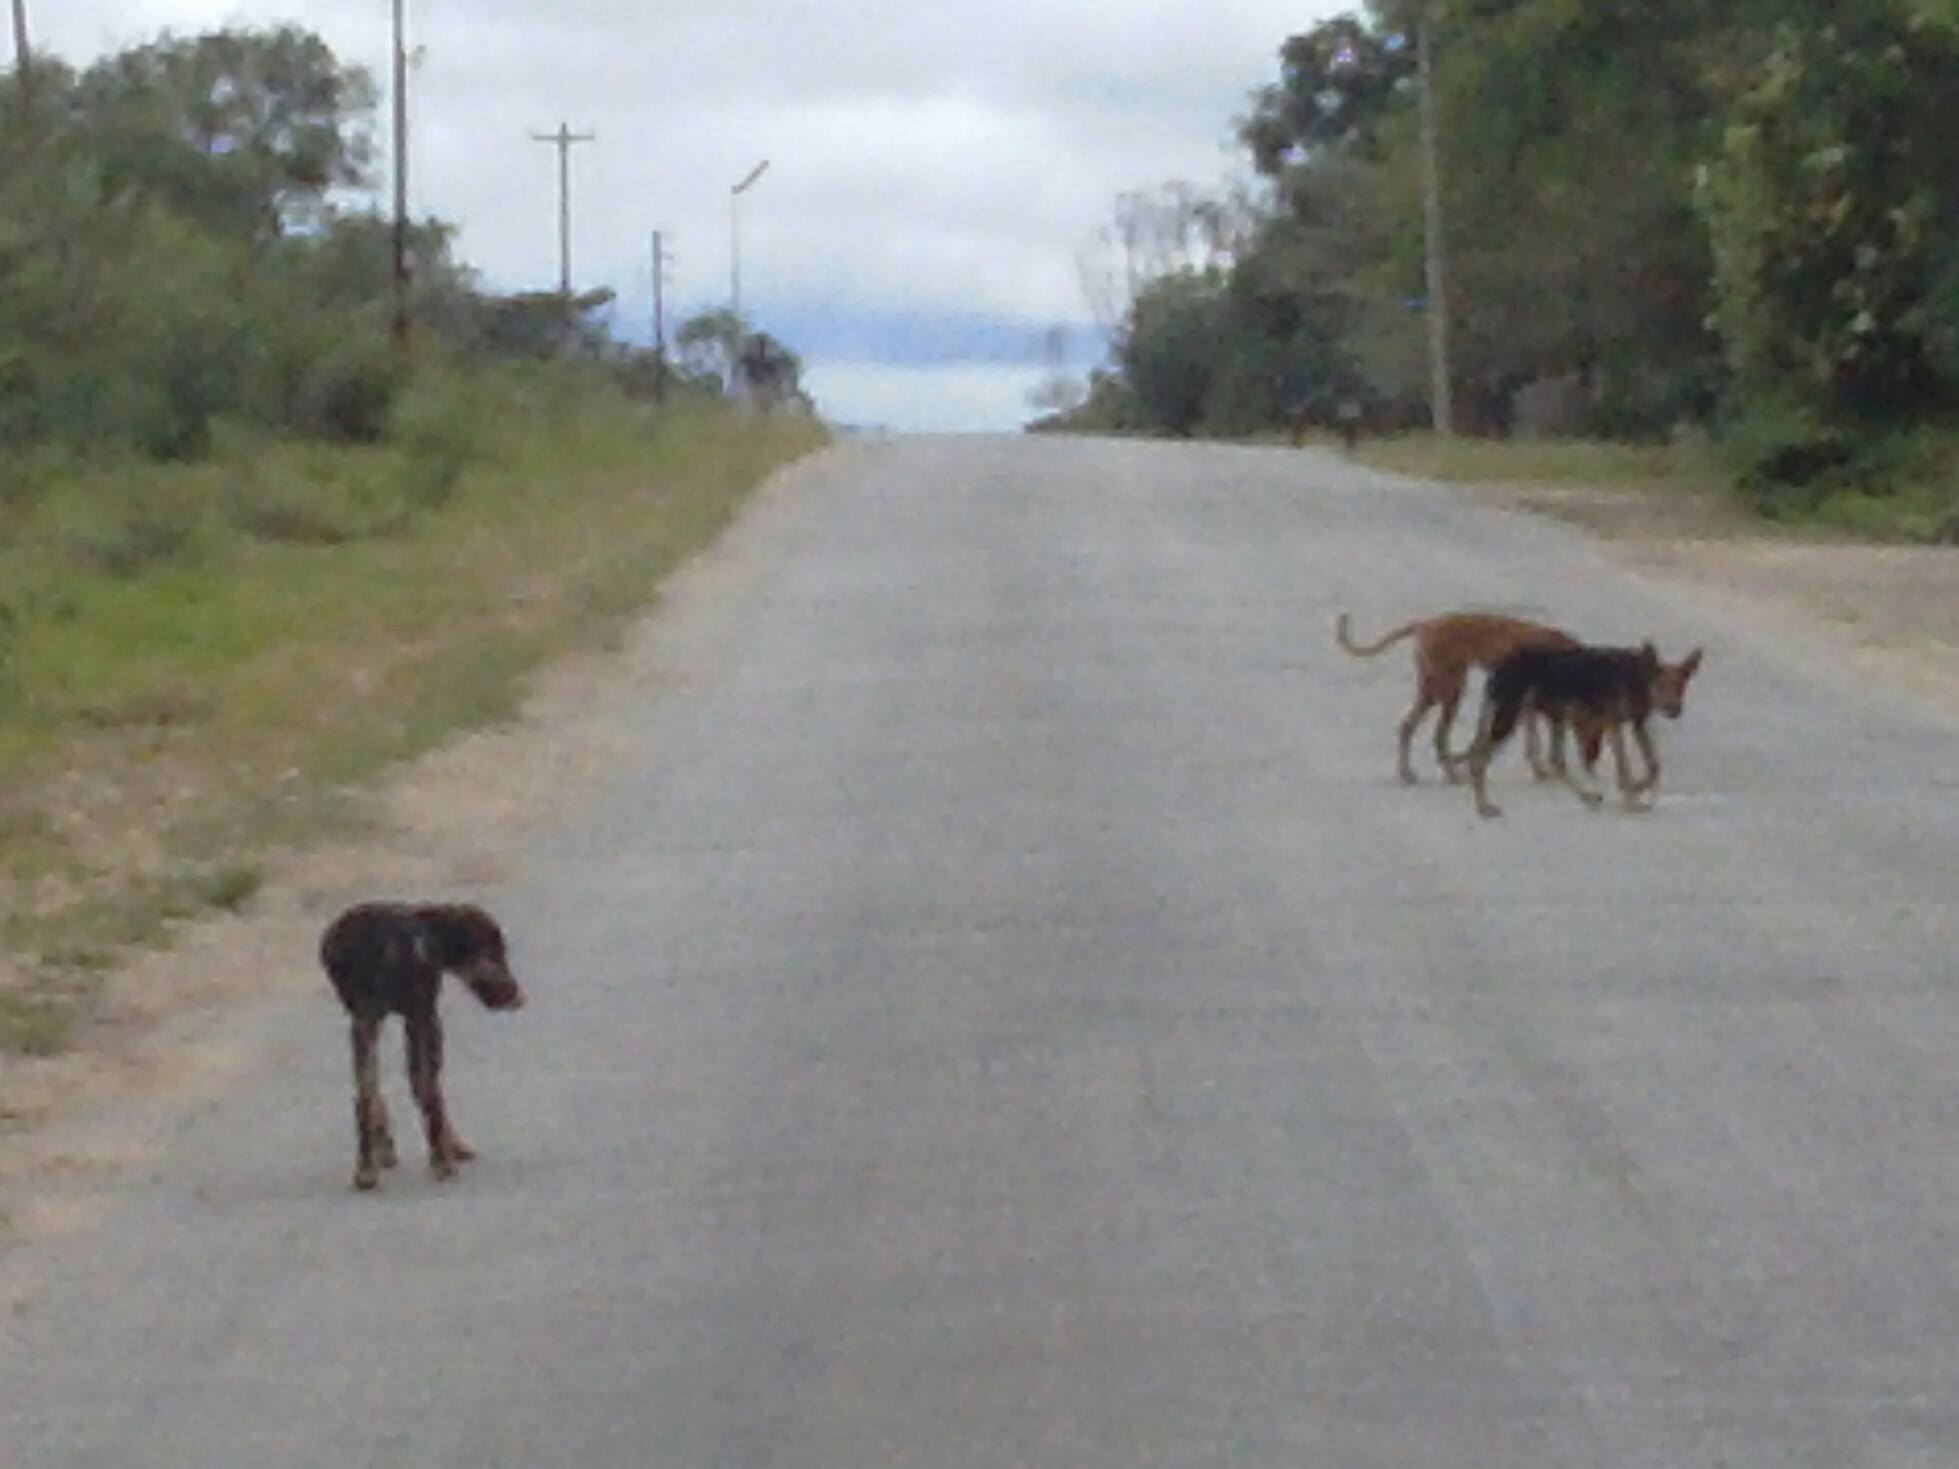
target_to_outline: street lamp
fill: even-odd
[[[769,166],[769,160],[763,159],[754,166],[745,177],[731,187],[730,196],[731,278],[731,312],[736,330],[740,331],[741,317],[740,252],[739,233],[739,197],[760,178]]]

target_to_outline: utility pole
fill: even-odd
[[[573,134],[562,121],[560,127],[554,134],[532,134],[532,140],[555,144],[559,153],[559,225],[561,265],[560,293],[568,303],[571,296],[571,264],[569,182],[569,152],[574,144],[593,141],[596,133]]]
[[[769,166],[769,160],[763,159],[755,165],[743,179],[731,187],[730,200],[731,274],[731,308],[734,330],[741,331],[741,293],[740,270],[739,215],[739,197],[758,180]]]
[[[655,357],[655,402],[663,402],[665,398],[667,363],[664,318],[663,291],[666,262],[661,231],[654,230],[651,237],[652,251],[653,337]]]
[[[32,60],[28,31],[26,0],[12,0],[12,18],[16,65],[17,102],[23,119],[30,117],[32,110],[32,84],[31,80]]]
[[[1429,326],[1432,425],[1435,432],[1446,437],[1453,434],[1448,332],[1448,308],[1436,112],[1432,70],[1432,0],[1422,0],[1417,23],[1417,56],[1420,109],[1420,132],[1424,201],[1427,311]]]
[[[392,71],[393,85],[393,187],[392,272],[393,307],[390,333],[397,349],[405,349],[410,336],[408,241],[408,168],[407,53],[405,41],[405,0],[392,0],[393,35]]]

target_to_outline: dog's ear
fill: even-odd
[[[1641,664],[1650,671],[1657,671],[1661,665],[1661,660],[1655,644],[1651,640],[1643,641],[1640,648]]]
[[[454,969],[478,959],[489,958],[501,962],[504,954],[503,936],[496,922],[481,908],[470,904],[442,904],[419,907],[415,913],[434,940],[439,964],[445,968]]]
[[[1679,666],[1680,676],[1683,683],[1695,674],[1702,661],[1703,651],[1700,647],[1696,647],[1684,658]]]

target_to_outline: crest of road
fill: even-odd
[[[772,484],[660,610],[648,653],[662,669],[628,713],[637,743],[595,791],[568,798],[505,882],[456,894],[498,914],[532,1003],[506,1022],[450,998],[449,1102],[483,1158],[447,1185],[428,1179],[390,1035],[385,1071],[407,1157],[377,1195],[353,1193],[345,1029],[325,986],[266,1004],[257,1064],[225,1094],[186,1113],[91,1228],[18,1248],[32,1283],[0,1324],[0,1460],[15,1469],[98,1466],[918,1469],[1559,1469],[1946,1465],[1959,1458],[1959,999],[1952,991],[1959,743],[1935,714],[1837,668],[1821,648],[1627,572],[1577,532],[1309,452],[1047,439],[924,438],[846,441]],[[1333,645],[1334,614],[1351,609],[1361,634],[1456,605],[1519,611],[1606,641],[1708,647],[1684,720],[1657,725],[1666,783],[1652,815],[1587,810],[1504,751],[1491,777],[1504,819],[1479,821],[1463,789],[1394,781],[1393,732],[1411,693],[1405,646],[1363,662]]]

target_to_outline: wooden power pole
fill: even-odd
[[[664,401],[666,384],[667,362],[664,315],[664,280],[666,265],[662,231],[654,230],[651,237],[652,256],[653,341],[655,356],[655,401]]]
[[[17,103],[24,120],[32,113],[32,59],[28,30],[26,0],[12,0],[12,19],[16,66]]]
[[[1432,68],[1432,0],[1423,0],[1417,23],[1417,56],[1426,249],[1425,254],[1427,308],[1429,328],[1432,427],[1446,437],[1454,433],[1449,355],[1447,286],[1436,115]]]
[[[534,141],[551,143],[557,147],[559,155],[559,198],[560,274],[560,293],[568,302],[572,294],[571,275],[571,254],[569,153],[572,145],[595,140],[595,133],[573,134],[566,123],[561,122],[560,128],[553,134],[532,134]]]

